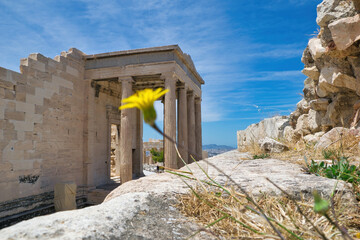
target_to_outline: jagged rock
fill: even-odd
[[[329,99],[325,98],[317,98],[319,99],[311,100],[309,104],[310,104],[311,109],[315,110],[316,111],[326,111],[329,104]]]
[[[301,115],[301,113],[299,109],[296,109],[295,111],[290,114],[289,121],[290,126],[295,129],[296,127],[297,121],[298,119]]]
[[[321,120],[322,118],[320,113],[312,109],[310,109],[308,114],[304,114],[299,117],[297,123],[295,131],[300,133],[301,135],[305,136],[311,133],[318,132],[316,131],[320,130]]]
[[[359,100],[359,96],[355,94],[350,92],[346,93],[345,92],[343,93],[339,93],[333,98],[331,103],[328,106],[326,114],[322,121],[321,125],[326,126],[334,127],[339,126],[350,127],[354,113],[353,105]]]
[[[314,79],[308,78],[304,81],[304,87],[303,91],[305,100],[309,102],[310,101],[316,97],[315,84],[313,80]]]
[[[320,131],[322,132],[318,132],[314,134],[316,138],[317,137],[320,138],[326,133],[324,132]]]
[[[359,96],[360,94],[360,82],[358,81],[353,77],[339,72],[340,73],[334,74],[332,83],[334,84],[332,85],[339,87],[343,87],[351,90],[356,92]]]
[[[328,95],[331,93],[339,92],[339,88],[346,88],[353,91],[358,93],[359,96],[360,94],[360,82],[355,79],[354,77],[349,75],[342,72],[342,71],[343,70],[333,66],[326,66],[321,69],[319,80],[319,88],[320,92],[318,92],[319,97],[324,97]]]
[[[331,32],[332,36],[333,39],[336,45],[337,49],[342,50],[343,50],[349,47],[356,41],[360,39],[360,14],[359,14],[352,17],[343,18],[335,21],[329,24],[329,28]]]
[[[321,116],[320,112],[316,111],[312,109],[311,108],[308,114],[308,121],[309,129],[312,133],[316,132],[320,130],[322,116]]]
[[[303,69],[302,72],[305,75],[314,80],[318,80],[320,75],[319,71],[316,66],[312,66],[314,67],[308,67]]]
[[[308,114],[303,114],[298,118],[296,126],[295,131],[303,136],[310,134],[308,119]]]
[[[309,40],[308,44],[309,50],[312,56],[315,60],[321,57],[326,51],[326,49],[322,46],[321,39],[317,38],[313,38]]]
[[[333,82],[334,74],[338,73],[338,69],[334,67],[323,67],[320,72],[319,82],[317,90],[317,93],[319,97],[325,97],[332,93],[338,92],[339,90],[338,88],[334,86]]]
[[[284,130],[284,139],[288,142],[296,142],[300,139],[301,135],[301,133],[297,132],[290,126],[286,126]]]
[[[309,47],[307,46],[302,55],[301,61],[306,65],[304,66],[312,66],[314,63],[314,59],[313,59],[309,50]]]
[[[352,66],[353,72],[357,80],[360,81],[360,62],[359,57],[350,56],[347,58],[351,65]]]
[[[320,138],[315,136],[315,135],[310,134],[308,135],[307,135],[303,138],[304,140],[307,144],[311,144],[315,145],[319,140]]]
[[[333,143],[337,141],[340,141],[342,137],[343,136],[348,134],[350,130],[347,128],[339,127],[337,127],[332,129],[323,135],[319,140],[315,147],[317,149],[323,149],[328,147]]]
[[[328,0],[321,2],[317,7],[317,16],[316,21],[318,25],[322,27],[326,27],[329,23],[329,22],[337,19],[346,17],[354,15],[356,11],[352,2],[353,1],[339,0]]]
[[[280,153],[288,150],[288,147],[284,144],[277,141],[273,139],[266,137],[266,138],[259,140],[260,148],[263,151],[267,153],[273,153],[271,152]]]
[[[247,146],[257,143],[261,139],[267,137],[274,138],[278,139],[283,137],[283,132],[285,127],[289,125],[289,118],[285,116],[276,116],[276,117],[264,119],[264,120],[258,123],[250,125],[245,130],[237,131],[238,149],[243,150]]]
[[[303,115],[305,112],[305,114],[309,112],[310,108],[310,106],[308,102],[304,99],[300,100],[297,104],[297,110],[298,108]]]

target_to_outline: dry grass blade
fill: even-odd
[[[192,193],[185,195],[178,196],[180,200],[177,206],[184,215],[195,219],[202,224],[207,225],[223,217],[225,213],[232,217],[225,218],[210,227],[213,232],[227,239],[232,238],[240,239],[245,237],[251,239],[267,236],[277,239],[281,239],[277,236],[274,236],[272,228],[267,223],[264,218],[244,206],[255,206],[245,198],[240,198],[241,202],[235,201],[229,196],[225,194],[221,196],[222,202],[218,201],[218,192],[209,191],[206,193],[199,191],[201,189],[194,189],[199,197],[197,197]],[[320,239],[319,234],[312,225],[305,219],[304,215],[318,228],[322,230],[327,239],[341,239],[341,232],[328,222],[324,216],[314,213],[312,200],[298,202],[303,206],[302,214],[298,211],[298,207],[292,200],[287,197],[262,196],[257,202],[269,217],[272,218],[288,228],[302,239]],[[338,217],[339,222],[348,229],[349,234],[354,235],[360,231],[360,213],[359,208],[354,206],[343,208],[347,205],[340,196],[335,196],[334,201],[334,207]],[[286,239],[295,239],[297,238],[281,228],[282,233]],[[238,220],[262,234],[255,233],[239,224],[234,219]],[[205,199],[213,208],[204,203]]]

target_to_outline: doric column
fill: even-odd
[[[175,77],[171,74],[165,74],[165,88],[170,90],[165,94],[164,111],[164,134],[166,135],[175,141],[176,139],[176,91],[175,93],[176,87],[176,81]],[[166,138],[164,138],[164,154],[165,166],[169,168],[177,168],[177,156],[175,147],[173,142]]]
[[[187,164],[188,162],[188,133],[187,120],[188,122],[187,115],[187,94],[185,85],[179,88],[178,99],[178,116],[178,146],[180,154],[183,159]],[[180,160],[178,163],[178,167],[180,167],[184,166],[183,162]]]
[[[132,180],[132,140],[133,136],[132,125],[134,113],[133,115],[133,109],[122,109],[121,112],[121,120],[120,143],[120,175],[121,183],[124,183],[128,181]],[[123,79],[118,79],[121,83],[122,99],[125,99],[133,94],[132,87],[132,81],[131,77]]]
[[[189,153],[188,161],[189,163],[193,162],[192,157],[191,159],[190,155],[195,158],[196,158],[196,148],[195,129],[195,110],[194,95],[193,91],[190,91],[187,96],[187,107],[188,129],[188,155]]]
[[[195,101],[195,130],[196,148],[197,160],[201,160],[202,158],[202,133],[201,114],[201,98],[196,98]]]

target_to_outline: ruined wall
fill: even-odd
[[[288,127],[285,131],[286,135],[289,140],[298,140],[301,136],[312,135],[321,132],[326,132],[335,127],[359,128],[360,90],[360,17],[359,0],[325,0],[316,7],[318,15],[316,20],[320,28],[317,37],[310,39],[302,57],[302,62],[306,65],[302,72],[308,77],[304,83],[304,98],[297,105],[297,109],[290,116],[290,123],[292,127]]]
[[[83,172],[83,139],[84,117],[84,68],[83,53],[75,49],[70,49],[70,51],[62,53],[54,59],[47,58],[39,54],[32,54],[27,58],[21,60],[20,70],[21,74],[0,67],[0,187],[1,191],[0,198],[0,203],[16,199],[43,194],[52,191],[55,183],[60,182],[74,182],[79,186],[84,185]],[[21,209],[23,210],[30,209],[35,206],[30,203]],[[0,217],[8,214],[0,209]]]
[[[307,77],[304,83],[304,98],[298,103],[294,112],[290,114],[288,125],[280,131],[275,137],[261,128],[259,124],[253,126],[249,126],[246,130],[238,131],[238,149],[241,150],[253,140],[258,140],[264,137],[279,138],[289,142],[297,142],[302,138],[306,141],[312,141],[312,143],[316,143],[324,133],[336,127],[355,128],[360,129],[360,12],[360,0],[325,0],[317,6],[317,23],[320,27],[318,35],[314,38],[310,39],[301,59],[305,66],[302,72]],[[278,129],[277,125],[282,123],[273,118],[272,121],[268,121],[268,128]],[[353,131],[354,134],[359,134],[359,131]]]

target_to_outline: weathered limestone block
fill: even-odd
[[[359,100],[359,96],[353,93],[349,92],[348,93],[344,92],[345,93],[339,93],[333,98],[331,103],[328,106],[326,114],[322,121],[321,125],[326,126],[332,126],[330,127],[340,126],[349,127],[352,120],[354,113],[353,105]]]
[[[301,61],[303,62],[306,67],[312,66],[314,64],[314,60],[309,50],[309,46],[307,46],[302,55]]]
[[[304,136],[310,134],[309,117],[309,115],[307,114],[303,114],[298,118],[295,130],[297,132]]]
[[[285,127],[289,125],[289,118],[285,116],[276,116],[276,117],[264,119],[264,120],[258,123],[250,125],[245,130],[237,131],[238,149],[243,150],[247,146],[259,142],[257,141],[266,137],[274,138],[278,139],[283,137],[283,132]]]
[[[349,134],[350,130],[348,128],[338,127],[337,127],[332,129],[323,135],[319,140],[315,147],[318,149],[322,149],[327,147],[334,142],[339,140],[344,136],[348,134]]]
[[[295,129],[296,127],[297,121],[301,114],[302,114],[300,110],[298,109],[295,110],[295,111],[290,114],[289,121],[290,126]]]
[[[360,57],[358,56],[354,57],[356,56],[349,56],[347,59],[350,63],[352,67],[353,71],[354,74],[357,80],[360,81]]]
[[[319,79],[319,83],[317,89],[317,93],[319,97],[325,97],[332,93],[338,92],[339,90],[338,88],[334,86],[333,81],[335,77],[339,74],[339,70],[337,68],[333,67],[323,67],[321,70]]]
[[[344,50],[349,47],[356,41],[360,39],[360,14],[358,14],[352,17],[343,18],[335,21],[329,24],[329,28],[331,32],[332,36],[333,39],[336,45],[337,49],[342,50]]]
[[[340,0],[324,0],[324,1],[320,3],[317,7],[317,16],[316,20],[317,24],[321,27],[326,27],[328,24],[330,22],[337,19],[347,17],[352,15],[355,13],[355,9],[352,1]]]
[[[334,73],[332,82],[334,86],[347,88],[355,92],[360,96],[360,81],[351,76],[339,72],[335,74]]]
[[[320,112],[316,111],[312,109],[311,108],[308,114],[308,122],[309,130],[313,133],[318,131],[319,130],[320,130],[322,116],[321,116]]]
[[[310,134],[308,135],[307,135],[302,139],[308,144],[313,144],[315,145],[319,140],[319,138],[314,135]]]
[[[284,130],[284,139],[288,142],[296,142],[300,139],[301,135],[300,133],[295,131],[291,126],[286,126]]]
[[[306,100],[308,102],[315,98],[316,98],[316,93],[315,88],[316,90],[315,84],[313,79],[309,78],[307,78],[304,82],[304,87],[303,89],[304,97]]]
[[[260,148],[263,151],[267,153],[272,153],[272,152],[276,153],[280,153],[288,150],[288,147],[284,144],[277,141],[268,137],[264,137],[266,138],[259,140]]]
[[[322,132],[318,132],[314,134],[310,134],[304,137],[305,142],[307,143],[314,144],[319,143],[317,142],[321,139],[320,138],[326,133],[324,132],[320,131]]]
[[[308,44],[309,50],[312,56],[315,60],[321,57],[326,51],[326,49],[322,46],[321,39],[317,38],[313,38],[309,40]]]
[[[310,109],[310,106],[308,102],[304,99],[300,100],[297,104],[297,109],[299,109],[301,113],[308,113]]]
[[[312,100],[311,100],[309,104],[310,104],[311,109],[318,111],[326,111],[329,104],[329,99],[325,98],[320,98]]]
[[[308,114],[304,114],[299,117],[297,121],[295,132],[296,132],[304,136],[310,134],[310,133],[314,133],[320,130],[321,120],[322,118],[321,113],[316,111],[312,109],[310,109]]]
[[[314,67],[308,67],[303,69],[302,72],[305,75],[314,80],[318,80],[320,75],[319,71],[316,66],[312,66]]]

